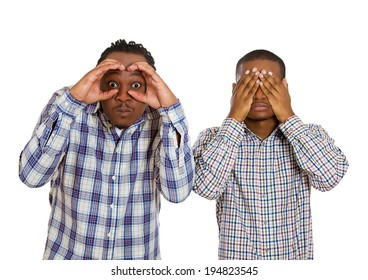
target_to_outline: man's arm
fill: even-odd
[[[340,182],[348,168],[348,163],[345,156],[339,148],[334,144],[334,140],[330,138],[326,132],[322,127],[315,125],[306,125],[295,115],[288,119],[285,123],[280,125],[280,128],[291,144],[295,153],[296,159],[300,168],[308,174],[312,186],[321,191],[326,191],[330,190]]]
[[[208,129],[200,134],[194,146],[194,158],[196,166],[196,177],[194,191],[200,195],[208,199],[217,199],[224,192],[226,185],[228,179],[234,166],[243,131],[242,125],[249,111],[255,94],[259,87],[258,77],[259,73],[257,69],[253,67],[252,71],[248,70],[245,73],[233,87],[230,111],[227,118],[223,122],[222,126],[218,130]]]
[[[262,71],[260,77],[261,81],[260,86],[272,106],[276,116],[280,122],[280,128],[293,147],[297,161],[301,169],[307,172],[312,185],[317,189],[323,191],[328,191],[338,184],[346,172],[348,167],[348,163],[345,157],[339,148],[334,145],[334,140],[329,137],[322,127],[314,125],[305,125],[294,113],[291,107],[291,103],[286,78],[282,79],[270,72]]]
[[[205,198],[212,200],[220,197],[225,190],[226,184],[233,169],[242,137],[243,129],[242,125],[234,119],[228,118],[223,121],[222,127],[215,129],[207,129],[200,134],[193,148],[194,158],[196,166],[196,171],[194,191]]]
[[[31,139],[27,144],[21,153],[19,163],[19,177],[28,187],[40,187],[47,183],[54,175],[64,155],[67,148],[70,129],[71,125],[75,118],[84,108],[85,104],[73,98],[69,92],[69,88],[63,88],[55,93],[43,111],[34,131]]]
[[[188,125],[180,101],[179,101],[168,108],[162,107],[158,109],[162,119],[162,124],[160,130],[161,144],[157,152],[157,158],[155,174],[156,184],[162,195],[169,201],[177,203],[182,201],[188,197],[193,186],[194,174],[194,165],[193,156],[190,145],[190,141],[188,131]]]
[[[161,144],[156,152],[158,153],[155,161],[155,178],[157,187],[165,198],[170,201],[175,203],[183,201],[189,194],[193,186],[194,174],[194,162],[189,139],[187,122],[180,102],[164,81],[157,73],[152,66],[145,62],[138,62],[126,68],[129,71],[140,71],[145,78],[147,87],[145,93],[140,93],[130,89],[128,93],[136,100],[157,109],[161,116],[162,120],[162,124],[160,130]]]
[[[66,151],[68,143],[68,139],[71,126],[76,117],[80,114],[87,104],[91,104],[101,100],[105,100],[110,98],[117,92],[117,88],[104,92],[100,88],[100,81],[106,71],[114,69],[125,70],[125,68],[120,62],[110,59],[106,59],[80,79],[73,87],[60,90],[55,93],[44,110],[35,129],[31,139],[26,146],[20,155],[19,168],[19,177],[25,184],[31,187],[40,187],[47,183],[54,175]]]

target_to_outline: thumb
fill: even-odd
[[[108,91],[102,92],[100,94],[100,98],[99,98],[101,101],[106,100],[113,98],[113,97],[118,91],[118,89],[113,89]]]
[[[147,98],[146,93],[136,92],[138,91],[129,90],[128,93],[132,98],[139,102],[143,103],[147,103]]]

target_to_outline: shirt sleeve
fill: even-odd
[[[194,163],[193,156],[190,145],[190,140],[188,132],[188,124],[180,101],[168,108],[158,108],[162,121],[160,129],[161,144],[158,149],[158,162],[156,162],[156,168],[155,172],[156,176],[156,185],[164,197],[169,201],[177,203],[186,199],[190,193],[193,186],[194,174]]]
[[[298,116],[293,116],[286,121],[285,123],[280,125],[281,130],[292,145],[299,167],[307,173],[313,187],[321,191],[326,191],[330,190],[340,182],[348,168],[348,163],[346,157],[338,147],[334,145],[334,140],[330,138],[325,130],[321,126],[315,125],[307,125],[302,122]]]
[[[200,134],[193,148],[194,159],[196,166],[196,176],[194,190],[196,193],[210,200],[219,198],[224,191],[226,184],[230,174],[233,169],[242,137],[243,129],[240,123],[233,119],[228,118],[224,120],[221,127],[216,129],[207,129]]]
[[[55,92],[47,105],[44,109],[40,117],[30,140],[26,145],[20,155],[19,166],[19,177],[28,187],[40,187],[47,183],[54,175],[66,151],[68,143],[68,139],[71,125],[74,120],[81,112],[85,108],[86,104],[74,99],[71,95],[68,86]]]

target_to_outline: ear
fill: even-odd
[[[237,84],[235,83],[233,83],[232,86],[232,92],[234,92],[234,90]]]
[[[287,88],[288,88],[288,84],[286,78],[283,78],[282,80],[282,84]]]

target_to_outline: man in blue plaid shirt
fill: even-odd
[[[159,234],[160,195],[172,202],[177,203],[186,199],[192,188],[194,173],[194,163],[189,141],[187,121],[180,102],[156,72],[154,60],[150,53],[140,44],[118,40],[102,53],[97,66],[89,72],[77,84],[56,91],[42,113],[31,138],[21,153],[19,175],[21,180],[30,187],[40,187],[51,181],[50,199],[51,211],[44,259],[160,259]]]
[[[233,86],[230,112],[220,127],[210,128],[202,132],[194,146],[194,156],[196,164],[196,178],[194,191],[205,198],[217,200],[217,219],[219,227],[219,259],[313,259],[312,223],[310,205],[311,186],[323,192],[330,190],[340,182],[348,167],[347,159],[321,126],[304,124],[293,111],[285,75],[285,64],[277,55],[265,50],[256,50],[247,54],[239,60],[236,69],[236,82]]]

